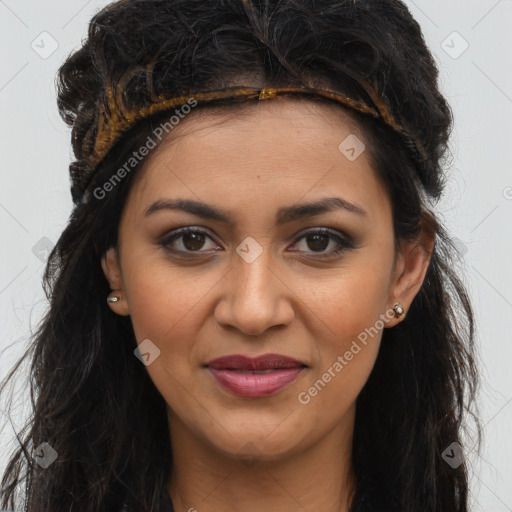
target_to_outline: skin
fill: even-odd
[[[138,343],[149,338],[161,352],[146,369],[168,405],[169,428],[174,456],[174,473],[167,486],[176,511],[216,512],[348,511],[353,484],[350,455],[354,425],[355,401],[376,362],[382,331],[382,327],[345,366],[306,405],[298,400],[299,393],[308,391],[351,346],[361,332],[370,327],[398,301],[407,310],[423,282],[433,246],[433,238],[401,245],[402,251],[395,254],[390,200],[365,151],[354,161],[349,161],[337,147],[352,132],[364,142],[364,137],[341,108],[287,98],[262,101],[239,115],[193,111],[170,133],[173,137],[148,157],[128,196],[119,229],[119,252],[112,247],[101,259],[105,277],[122,300],[109,306],[117,314],[130,315]],[[308,367],[290,386],[271,397],[249,399],[233,395],[219,386],[203,365],[214,358],[231,354],[257,355],[276,352],[303,361]],[[366,216],[346,210],[337,210],[277,225],[275,219],[277,209],[327,197],[339,197],[364,209]],[[153,201],[174,198],[194,199],[228,211],[233,218],[233,226],[177,210],[161,210],[145,217],[144,212]],[[157,243],[168,233],[188,225],[206,232],[204,239],[178,238],[170,246],[189,254],[181,257],[168,252]],[[352,238],[356,248],[347,248],[339,254],[321,258],[339,247],[333,237],[316,239],[304,235],[322,226]],[[261,246],[262,254],[249,264],[235,250],[248,235]],[[392,328],[401,320],[386,316],[383,328]]]

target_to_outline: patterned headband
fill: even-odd
[[[162,112],[176,106],[183,106],[193,99],[199,103],[208,103],[214,100],[239,98],[264,100],[285,94],[296,94],[321,97],[330,99],[358,112],[380,119],[406,140],[408,147],[412,148],[422,160],[426,157],[423,147],[419,141],[397,122],[375,90],[367,83],[365,87],[376,108],[371,107],[361,101],[352,99],[334,92],[320,89],[287,87],[268,88],[246,87],[231,87],[203,92],[198,92],[183,96],[168,98],[161,96],[154,98],[154,102],[148,106],[144,107],[127,108],[120,93],[122,83],[118,85],[115,96],[112,87],[107,87],[106,96],[108,107],[101,103],[98,127],[93,150],[87,159],[82,170],[87,176],[85,190],[91,182],[96,168],[120,137],[139,121],[158,112]]]

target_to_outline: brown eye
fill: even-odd
[[[308,246],[311,250],[316,251],[322,251],[326,249],[329,243],[329,236],[322,234],[315,234],[305,237],[308,241]]]
[[[342,235],[336,232],[326,228],[321,228],[307,233],[296,241],[297,245],[301,240],[305,240],[305,249],[297,252],[306,252],[320,253],[318,257],[328,257],[337,255],[344,251],[355,248],[355,245],[351,238],[346,235]],[[332,241],[334,243],[334,249],[330,251],[326,251]]]
[[[201,249],[204,244],[205,240],[204,234],[196,232],[190,232],[182,235],[183,240],[183,244],[187,250],[195,251]]]
[[[204,246],[208,244],[208,240],[214,241],[205,231],[193,228],[184,228],[175,232],[166,235],[159,243],[165,250],[174,254],[187,256],[195,253],[198,255],[222,249],[216,244],[209,248]],[[304,249],[297,251],[308,253],[318,253],[318,257],[328,257],[337,255],[349,249],[356,248],[350,237],[341,235],[337,232],[322,228],[307,233],[298,239],[296,245],[302,240],[306,241]],[[329,251],[327,250],[334,241],[334,248]]]
[[[205,231],[189,228],[185,228],[164,237],[159,243],[159,245],[169,252],[185,254],[194,252],[200,254],[207,251],[203,251],[208,239],[213,240]],[[216,244],[213,247],[215,251],[217,246]],[[209,248],[211,251],[212,247]]]

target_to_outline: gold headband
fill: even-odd
[[[192,93],[188,95],[170,98],[164,98],[163,96],[153,97],[154,102],[147,107],[128,109],[123,100],[120,91],[123,84],[119,83],[114,96],[113,87],[107,87],[106,96],[108,107],[101,105],[97,132],[93,151],[87,159],[86,171],[90,182],[94,169],[125,132],[139,121],[153,114],[158,113],[179,105],[184,105],[190,100],[205,103],[219,99],[232,99],[238,97],[249,99],[267,100],[281,94],[293,93],[314,96],[318,96],[334,100],[356,111],[381,119],[395,131],[406,137],[424,158],[425,154],[421,144],[398,123],[382,100],[370,85],[366,84],[365,88],[378,109],[373,108],[362,102],[330,91],[310,88],[281,87],[275,88],[231,87],[203,92]]]

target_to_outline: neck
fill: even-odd
[[[241,510],[245,512],[291,512],[307,510],[321,510],[327,512],[349,512],[355,485],[351,467],[351,454],[355,407],[347,412],[342,421],[316,443],[298,452],[267,461],[262,453],[256,458],[246,460],[222,453],[203,439],[196,436],[174,415],[169,414],[169,421],[173,454],[173,472],[167,487],[173,504],[174,512],[233,512]]]

